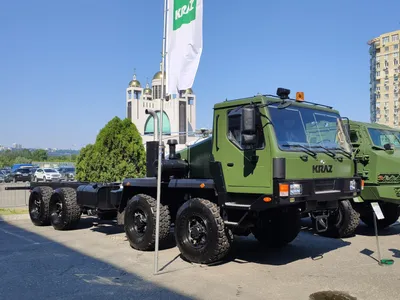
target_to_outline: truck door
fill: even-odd
[[[242,119],[241,108],[235,108],[233,109],[225,109],[216,111],[215,120],[216,137],[214,141],[213,150],[215,160],[221,162],[227,192],[238,193],[265,193],[265,189],[272,186],[272,164],[269,158],[270,152],[267,146],[266,139],[263,128],[266,123],[257,110],[256,116],[257,138],[257,143],[255,149],[251,150],[247,150],[242,146],[241,139],[241,125]]]

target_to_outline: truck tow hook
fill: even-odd
[[[321,216],[315,216],[316,231],[319,233],[327,231],[328,227],[328,216],[324,215],[319,215]]]

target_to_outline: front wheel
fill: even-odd
[[[355,231],[359,224],[360,220],[360,215],[356,212],[352,206],[351,202],[349,200],[339,201],[339,206],[337,210],[328,217],[328,229],[324,232],[320,233],[321,236],[336,238],[343,238],[353,236]],[[313,227],[316,228],[316,219],[312,217]]]
[[[178,210],[175,225],[175,235],[176,243],[183,257],[188,260],[195,263],[206,264],[212,263],[220,260],[228,254],[233,240],[233,236],[231,232],[225,225],[220,213],[219,207],[215,204],[207,200],[199,198],[194,198],[184,203]]]
[[[381,209],[385,219],[377,220],[377,225],[378,229],[384,229],[395,223],[399,218],[399,206],[400,205],[391,203],[385,202],[383,203],[379,203]],[[374,215],[372,207],[365,212],[365,213],[361,214],[361,220],[369,227],[373,228],[374,226],[374,220],[373,222]]]

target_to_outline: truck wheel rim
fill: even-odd
[[[36,196],[32,203],[32,207],[30,208],[30,212],[32,216],[38,217],[40,213],[41,206],[41,202],[39,198],[38,200],[38,196],[37,198]]]
[[[189,218],[188,225],[188,239],[191,245],[196,248],[201,248],[205,246],[207,242],[207,232],[206,221],[202,218],[199,216],[191,216],[193,217]]]
[[[63,205],[61,201],[61,200],[58,200],[56,203],[55,208],[55,212],[59,218],[60,216],[61,218],[62,214]]]
[[[133,220],[134,218],[134,230],[140,235],[144,235],[146,231],[147,227],[147,216],[143,211],[138,209],[134,213]]]

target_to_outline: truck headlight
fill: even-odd
[[[290,196],[292,196],[301,195],[302,193],[302,185],[300,184],[290,184]]]
[[[351,180],[349,185],[350,191],[355,191],[357,187],[356,185],[356,181],[354,180],[355,179]]]

